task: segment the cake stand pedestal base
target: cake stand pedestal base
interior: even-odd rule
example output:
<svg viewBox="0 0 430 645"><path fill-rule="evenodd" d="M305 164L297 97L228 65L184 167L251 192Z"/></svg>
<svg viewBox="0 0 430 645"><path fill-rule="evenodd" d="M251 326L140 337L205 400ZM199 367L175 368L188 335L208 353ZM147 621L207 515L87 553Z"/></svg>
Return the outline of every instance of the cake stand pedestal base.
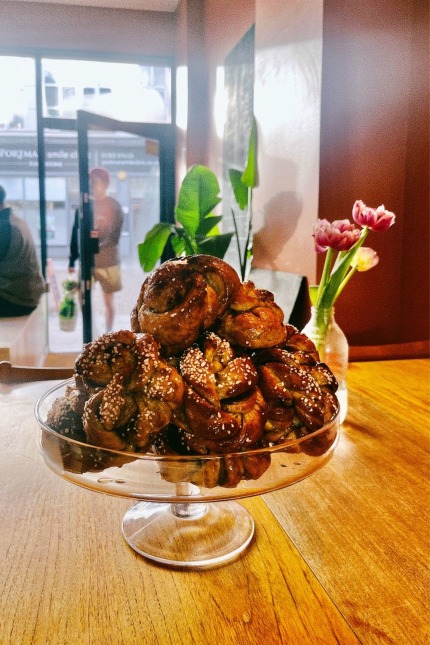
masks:
<svg viewBox="0 0 430 645"><path fill-rule="evenodd" d="M230 562L235 559L247 548L254 534L254 521L246 509L235 501L223 501L212 503L167 503L139 502L129 509L123 518L122 533L128 544L138 553L161 564L181 568L192 569L213 568Z"/></svg>

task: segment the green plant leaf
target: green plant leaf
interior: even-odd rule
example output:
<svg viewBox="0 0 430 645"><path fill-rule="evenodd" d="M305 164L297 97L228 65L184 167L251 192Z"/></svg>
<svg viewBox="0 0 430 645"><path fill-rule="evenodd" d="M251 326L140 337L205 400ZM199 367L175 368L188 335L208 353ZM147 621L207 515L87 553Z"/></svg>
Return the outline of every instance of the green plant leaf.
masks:
<svg viewBox="0 0 430 645"><path fill-rule="evenodd" d="M162 222L155 225L147 234L143 243L138 244L139 261L144 271L147 272L151 271L154 267L156 263L161 257L168 240L172 233L172 227L170 223Z"/></svg>
<svg viewBox="0 0 430 645"><path fill-rule="evenodd" d="M75 300L71 297L65 296L60 303L59 315L64 318L74 318L76 314L76 304Z"/></svg>
<svg viewBox="0 0 430 645"><path fill-rule="evenodd" d="M241 181L242 172L236 169L229 169L229 176L231 185L233 189L235 198L238 205L241 210L245 209L248 203L248 189L246 185Z"/></svg>
<svg viewBox="0 0 430 645"><path fill-rule="evenodd" d="M211 255L219 258L223 259L227 251L232 238L234 234L232 231L231 233L227 233L209 237L204 240L198 245L198 249L199 253Z"/></svg>
<svg viewBox="0 0 430 645"><path fill-rule="evenodd" d="M222 258L225 254L234 233L221 234L218 225L222 219L222 215L213 215L212 211L221 201L219 184L215 174L208 167L198 165L192 167L186 175L182 183L175 212L176 222L171 224L165 222L155 225L147 235L143 243L138 246L139 260L145 271L151 271L162 255L169 240L173 251L177 257L199 253L204 253Z"/></svg>
<svg viewBox="0 0 430 645"><path fill-rule="evenodd" d="M197 241L195 236L191 237L183 227L175 227L176 237L172 237L172 240L181 240L181 245L177 248L182 249L183 245L183 252L181 249L180 253L185 253L185 255L190 255L194 254L198 252L197 245Z"/></svg>
<svg viewBox="0 0 430 645"><path fill-rule="evenodd" d="M257 162L258 148L257 127L255 117L253 119L250 134L248 152L247 165L241 177L241 180L244 185L250 188L254 188L258 186L259 181L258 166Z"/></svg>
<svg viewBox="0 0 430 645"><path fill-rule="evenodd" d="M203 219L202 219L196 232L196 236L202 236L211 235L219 233L219 230L217 226L222 219L222 215L218 216L209 216Z"/></svg>
<svg viewBox="0 0 430 645"><path fill-rule="evenodd" d="M240 244L240 241L236 217L234 210L231 207L231 211L233 223L235 231L236 243L239 261L239 264L241 268L241 274L243 274L242 263L242 256Z"/></svg>
<svg viewBox="0 0 430 645"><path fill-rule="evenodd" d="M183 237L178 237L172 236L171 240L171 244L176 257L179 257L185 253L186 249L185 245L185 241Z"/></svg>
<svg viewBox="0 0 430 645"><path fill-rule="evenodd" d="M219 184L216 175L207 167L200 165L196 165L190 168L183 181L179 192L178 203L175 210L175 215L177 220L186 230L191 238L195 235L202 219L206 217L221 201Z"/></svg>

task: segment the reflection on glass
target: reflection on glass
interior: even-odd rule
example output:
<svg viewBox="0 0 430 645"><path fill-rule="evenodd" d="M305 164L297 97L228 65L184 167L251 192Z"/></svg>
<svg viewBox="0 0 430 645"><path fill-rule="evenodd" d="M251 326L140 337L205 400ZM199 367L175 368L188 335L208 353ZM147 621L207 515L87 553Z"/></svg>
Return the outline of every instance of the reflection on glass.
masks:
<svg viewBox="0 0 430 645"><path fill-rule="evenodd" d="M170 98L171 90L170 67L143 66L138 64L56 59L42 59L44 117L76 118L76 110L81 109L124 121L136 122L169 123L171 116Z"/></svg>
<svg viewBox="0 0 430 645"><path fill-rule="evenodd" d="M99 130L89 132L89 153L90 167L102 167L108 170L110 177L108 195L120 203L124 216L119 247L123 289L116 293L114 297L116 311L114 325L116 329L129 328L130 313L135 303L144 277L138 258L138 243L142 241L150 228L160 219L159 166L158 146L151 140L122 132L104 132ZM94 339L105 331L104 308L100 285L97 281L93 286L92 295L92 326Z"/></svg>
<svg viewBox="0 0 430 645"><path fill-rule="evenodd" d="M25 130L36 131L36 105L35 82L35 65L33 59L10 56L0 56L0 77L2 80L2 95L0 103L0 130Z"/></svg>

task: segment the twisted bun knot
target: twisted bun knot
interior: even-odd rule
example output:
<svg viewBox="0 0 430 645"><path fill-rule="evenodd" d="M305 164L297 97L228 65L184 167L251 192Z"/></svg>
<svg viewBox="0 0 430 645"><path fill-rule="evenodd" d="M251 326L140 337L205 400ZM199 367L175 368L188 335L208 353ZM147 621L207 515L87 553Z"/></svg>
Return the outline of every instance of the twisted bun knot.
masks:
<svg viewBox="0 0 430 645"><path fill-rule="evenodd" d="M287 336L285 342L282 344L282 348L294 354L294 359L301 364L312 364L312 360L316 364L319 360L319 355L317 350L313 341L304 334L299 332L293 325L287 325Z"/></svg>
<svg viewBox="0 0 430 645"><path fill-rule="evenodd" d="M213 326L218 317L222 315L240 287L240 279L232 267L219 258L205 255L198 255L168 261L153 271L143 283L136 305L131 314L131 327L133 331L150 333L158 340L165 356L173 356L179 354L196 342L201 332Z"/></svg>
<svg viewBox="0 0 430 645"><path fill-rule="evenodd" d="M173 483L190 482L200 487L213 488L217 486L230 487L236 487L243 480L255 480L260 478L271 464L271 455L263 452L257 453L244 452L243 454L239 453L222 455L216 459L200 460L197 454L195 459L186 463L181 462L178 468L175 464L165 463L160 463L160 472L166 480ZM173 426L170 426L155 436L152 448L156 454L165 455L190 455L191 451L184 432Z"/></svg>
<svg viewBox="0 0 430 645"><path fill-rule="evenodd" d="M282 309L275 303L273 294L266 290L256 288L253 282L242 283L234 299L223 316L217 331L219 335L229 341L232 345L247 349L255 349L273 347L284 342L287 335L287 330L284 324L284 315Z"/></svg>
<svg viewBox="0 0 430 645"><path fill-rule="evenodd" d="M200 470L196 472L192 479L192 483L196 484L197 486L211 488L217 486L232 488L237 486L241 480L255 480L260 478L268 468L271 462L271 456L267 453L252 454L248 453L238 454L227 455L221 459L209 462L205 462Z"/></svg>
<svg viewBox="0 0 430 645"><path fill-rule="evenodd" d="M175 422L183 431L184 439L193 450L203 454L210 452L234 452L259 440L263 432L265 403L257 386L258 376L250 357L236 357L229 343L211 332L205 335L201 348L196 345L185 351L180 361L180 372L186 384L183 411L175 417Z"/></svg>
<svg viewBox="0 0 430 645"><path fill-rule="evenodd" d="M116 332L106 333L93 342L86 344L75 362L75 374L80 377L79 382L90 392L106 386L115 375L120 375L122 379L122 384L124 388L130 391L141 388L160 360L159 351L159 345L155 339L148 334L137 334L127 330L123 330Z"/></svg>
<svg viewBox="0 0 430 645"><path fill-rule="evenodd" d="M112 450L134 450L134 431L129 425L136 412L136 407L132 395L126 395L122 382L124 378L117 373L106 387L93 394L84 405L83 427L89 443Z"/></svg>
<svg viewBox="0 0 430 645"><path fill-rule="evenodd" d="M253 358L258 370L260 387L267 404L267 414L263 439L263 443L268 444L282 443L289 439L299 438L319 429L334 418L339 406L335 393L337 389L337 382L327 366L314 360L311 354L300 353L296 354L282 348L274 348L255 353Z"/></svg>
<svg viewBox="0 0 430 645"><path fill-rule="evenodd" d="M168 425L172 419L174 411L182 404L184 388L182 379L176 369L165 362L159 355L159 345L150 334L135 334L131 332L122 331L103 335L96 341L85 346L83 353L78 358L76 364L77 379L80 387L86 388L89 397L84 406L83 421L83 428L89 442L95 445L115 450L141 450L147 447L152 435Z"/></svg>

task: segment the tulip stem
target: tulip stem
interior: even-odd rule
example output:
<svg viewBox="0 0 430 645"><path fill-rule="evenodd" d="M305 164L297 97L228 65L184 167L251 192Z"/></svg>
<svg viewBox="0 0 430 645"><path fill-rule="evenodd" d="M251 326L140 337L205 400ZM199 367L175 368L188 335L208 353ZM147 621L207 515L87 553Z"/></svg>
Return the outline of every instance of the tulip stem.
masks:
<svg viewBox="0 0 430 645"><path fill-rule="evenodd" d="M327 280L329 273L332 260L333 256L333 249L328 248L324 264L323 271L320 281L317 294L316 303L315 307L318 307L320 303Z"/></svg>
<svg viewBox="0 0 430 645"><path fill-rule="evenodd" d="M336 268L332 270L330 277L329 276L328 280L326 274L323 274L324 281L320 281L323 286L321 290L321 295L318 301L318 305L326 308L332 306L340 292L339 290L350 268L351 263L359 248L363 245L368 233L368 228L365 227L361 236L358 240L344 255ZM329 251L333 252L331 248L327 253L327 258L329 255ZM325 282L327 279L327 284Z"/></svg>
<svg viewBox="0 0 430 645"><path fill-rule="evenodd" d="M357 266L355 266L351 268L351 269L347 274L342 282L339 287L333 299L333 305L341 293L344 288L348 283L357 270Z"/></svg>

